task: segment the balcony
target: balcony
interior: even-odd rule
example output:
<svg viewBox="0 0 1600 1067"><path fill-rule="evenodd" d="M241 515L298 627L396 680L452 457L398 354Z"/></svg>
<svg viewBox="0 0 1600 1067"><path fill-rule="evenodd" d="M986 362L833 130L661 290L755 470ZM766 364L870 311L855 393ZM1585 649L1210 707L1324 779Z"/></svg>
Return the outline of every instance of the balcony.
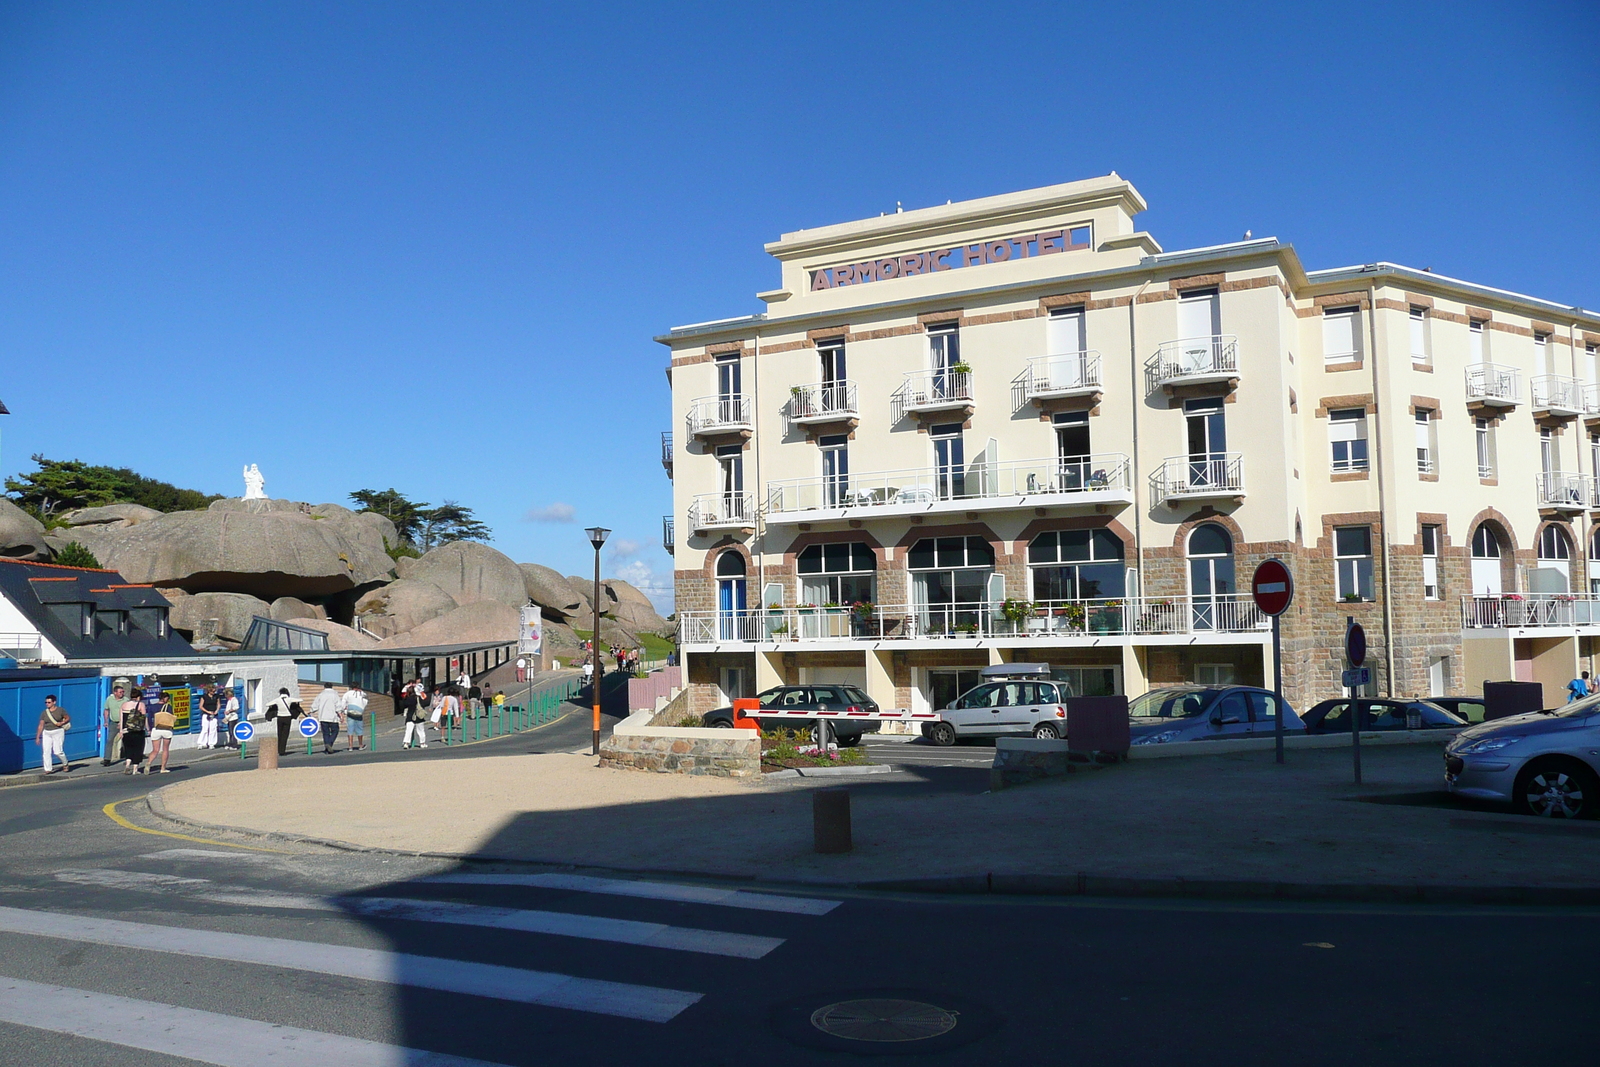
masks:
<svg viewBox="0 0 1600 1067"><path fill-rule="evenodd" d="M1227 498L1241 499L1245 496L1241 453L1210 453L1166 458L1149 479L1151 507L1184 500Z"/></svg>
<svg viewBox="0 0 1600 1067"><path fill-rule="evenodd" d="M1573 472L1544 472L1535 476L1540 507L1563 511L1580 512L1588 509L1595 497L1593 480L1588 476Z"/></svg>
<svg viewBox="0 0 1600 1067"><path fill-rule="evenodd" d="M971 412L973 405L970 369L908 372L903 383L891 398L891 411L892 423L896 423L906 416L919 417L944 413Z"/></svg>
<svg viewBox="0 0 1600 1067"><path fill-rule="evenodd" d="M1239 377L1236 336L1231 335L1216 335L1163 342L1145 365L1146 392L1185 385L1216 383L1235 383Z"/></svg>
<svg viewBox="0 0 1600 1067"><path fill-rule="evenodd" d="M674 465L673 442L673 435L671 431L661 432L661 462L670 479L673 475Z"/></svg>
<svg viewBox="0 0 1600 1067"><path fill-rule="evenodd" d="M859 417L857 385L852 381L842 380L790 388L790 399L785 407L785 416L791 424L804 426L856 421Z"/></svg>
<svg viewBox="0 0 1600 1067"><path fill-rule="evenodd" d="M1031 642L1092 645L1108 638L1145 638L1160 644L1163 638L1181 638L1186 643L1212 635L1258 634L1270 630L1270 620L1259 612L1248 595L1234 594L1209 597L1154 597L1040 602L962 602L943 604L856 605L832 607L790 607L733 611L679 612L678 619L680 643L685 647L727 644L880 644L884 642L918 642L928 645L1003 641L1010 644Z"/></svg>
<svg viewBox="0 0 1600 1067"><path fill-rule="evenodd" d="M40 634L36 633L0 633L0 658L7 658L22 663L36 663L43 659L43 640Z"/></svg>
<svg viewBox="0 0 1600 1067"><path fill-rule="evenodd" d="M1129 458L1122 454L1103 454L1071 459L1056 458L990 463L980 460L960 468L924 467L836 477L821 477L768 482L765 517L769 525L872 517L1074 505L1084 507L1109 504L1121 507L1133 503Z"/></svg>
<svg viewBox="0 0 1600 1067"><path fill-rule="evenodd" d="M1583 386L1584 412L1586 418L1593 418L1600 417L1600 384L1592 383Z"/></svg>
<svg viewBox="0 0 1600 1067"><path fill-rule="evenodd" d="M669 555L675 553L675 521L674 516L663 516L662 537L662 547Z"/></svg>
<svg viewBox="0 0 1600 1067"><path fill-rule="evenodd" d="M1038 402L1046 400L1096 396L1103 391L1100 353L1090 350L1029 358L1026 372L1015 381L1023 402Z"/></svg>
<svg viewBox="0 0 1600 1067"><path fill-rule="evenodd" d="M692 531L700 531L725 528L741 528L753 526L755 513L751 494L739 492L723 492L696 496L690 503L687 514L688 524Z"/></svg>
<svg viewBox="0 0 1600 1067"><path fill-rule="evenodd" d="M719 395L703 397L691 401L686 421L690 435L706 437L717 437L729 435L748 435L753 429L752 413L748 398L741 395Z"/></svg>
<svg viewBox="0 0 1600 1067"><path fill-rule="evenodd" d="M1461 617L1463 629L1506 629L1600 627L1600 598L1593 595L1545 594L1498 594L1464 597L1461 601Z"/></svg>
<svg viewBox="0 0 1600 1067"><path fill-rule="evenodd" d="M1520 403L1520 370L1511 366L1487 363L1469 365L1465 370L1468 402L1493 406L1512 407Z"/></svg>
<svg viewBox="0 0 1600 1067"><path fill-rule="evenodd" d="M1584 384L1575 378L1553 375L1540 375L1531 379L1532 406L1536 411L1543 410L1551 415L1570 418L1585 414L1586 409Z"/></svg>

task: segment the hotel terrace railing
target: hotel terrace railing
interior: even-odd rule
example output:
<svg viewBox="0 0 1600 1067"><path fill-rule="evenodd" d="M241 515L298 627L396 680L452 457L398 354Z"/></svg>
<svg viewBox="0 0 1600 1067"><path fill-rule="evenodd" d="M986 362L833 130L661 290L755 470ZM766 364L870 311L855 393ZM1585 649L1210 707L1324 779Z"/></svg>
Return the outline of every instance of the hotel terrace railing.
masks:
<svg viewBox="0 0 1600 1067"><path fill-rule="evenodd" d="M671 477L674 465L673 444L673 435L671 431L661 433L661 463Z"/></svg>
<svg viewBox="0 0 1600 1067"><path fill-rule="evenodd" d="M1464 597L1461 601L1462 627L1470 629L1540 628L1569 628L1581 626L1600 626L1600 598L1590 594L1498 594Z"/></svg>
<svg viewBox="0 0 1600 1067"><path fill-rule="evenodd" d="M1600 415L1600 383L1590 383L1584 385L1584 414L1590 416Z"/></svg>
<svg viewBox="0 0 1600 1067"><path fill-rule="evenodd" d="M1465 369L1467 400L1500 406L1514 406L1520 402L1520 370L1511 366L1487 363L1469 365Z"/></svg>
<svg viewBox="0 0 1600 1067"><path fill-rule="evenodd" d="M741 395L717 395L698 398L691 401L686 420L690 434L713 434L735 432L753 428L752 416L748 399Z"/></svg>
<svg viewBox="0 0 1600 1067"><path fill-rule="evenodd" d="M1531 378L1532 407L1542 409L1558 415L1573 416L1584 414L1585 410L1584 385L1578 379L1555 375L1542 375Z"/></svg>
<svg viewBox="0 0 1600 1067"><path fill-rule="evenodd" d="M1171 500L1223 496L1240 496L1244 494L1242 455L1237 453L1207 453L1196 455L1167 458L1149 477L1151 506L1159 506Z"/></svg>
<svg viewBox="0 0 1600 1067"><path fill-rule="evenodd" d="M897 422L907 414L961 409L971 405L973 401L971 371L929 370L906 373L904 382L891 397L891 414L893 422Z"/></svg>
<svg viewBox="0 0 1600 1067"><path fill-rule="evenodd" d="M828 476L768 482L766 510L769 520L777 516L835 508L862 509L1027 497L1030 503L1062 503L1079 494L1131 490L1129 457L1119 453L1068 459L1055 458L991 463L978 462L962 467L927 467L834 477ZM1032 498L1060 498L1047 501Z"/></svg>
<svg viewBox="0 0 1600 1067"><path fill-rule="evenodd" d="M785 408L785 415L792 424L806 424L854 418L859 415L857 385L850 379L791 387L789 400Z"/></svg>
<svg viewBox="0 0 1600 1067"><path fill-rule="evenodd" d="M690 503L687 514L688 524L691 530L700 530L726 526L739 527L753 524L754 512L752 494L744 492L724 492L696 496Z"/></svg>
<svg viewBox="0 0 1600 1067"><path fill-rule="evenodd" d="M1146 391L1150 392L1165 386L1186 383L1225 380L1238 376L1237 339L1232 335L1215 335L1162 342L1145 365Z"/></svg>
<svg viewBox="0 0 1600 1067"><path fill-rule="evenodd" d="M0 657L6 658L22 662L31 662L40 660L43 656L43 642L39 633L0 633Z"/></svg>
<svg viewBox="0 0 1600 1067"><path fill-rule="evenodd" d="M1540 506L1563 510L1580 511L1587 509L1594 498L1593 478L1576 472L1542 472L1535 476L1538 496Z"/></svg>
<svg viewBox="0 0 1600 1067"><path fill-rule="evenodd" d="M828 641L912 641L1001 639L1057 642L1079 638L1261 632L1269 628L1269 619L1261 614L1247 595L1208 597L1153 597L1020 603L1016 601L917 605L873 605L769 608L726 612L679 612L679 640L686 645Z"/></svg>
<svg viewBox="0 0 1600 1067"><path fill-rule="evenodd" d="M669 554L673 554L675 550L675 519L671 516L663 516L662 545L664 550Z"/></svg>
<svg viewBox="0 0 1600 1067"><path fill-rule="evenodd" d="M1016 381L1023 401L1089 394L1102 391L1101 358L1099 351L1088 350L1029 358L1027 368Z"/></svg>

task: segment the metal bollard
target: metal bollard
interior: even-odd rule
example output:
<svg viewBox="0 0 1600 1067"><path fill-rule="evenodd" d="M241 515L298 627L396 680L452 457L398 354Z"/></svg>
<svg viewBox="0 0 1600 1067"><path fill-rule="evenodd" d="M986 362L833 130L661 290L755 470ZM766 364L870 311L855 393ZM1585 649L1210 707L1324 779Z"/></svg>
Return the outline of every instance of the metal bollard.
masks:
<svg viewBox="0 0 1600 1067"><path fill-rule="evenodd" d="M852 848L850 797L848 789L840 787L817 789L813 795L814 851L818 853L833 854L850 852Z"/></svg>

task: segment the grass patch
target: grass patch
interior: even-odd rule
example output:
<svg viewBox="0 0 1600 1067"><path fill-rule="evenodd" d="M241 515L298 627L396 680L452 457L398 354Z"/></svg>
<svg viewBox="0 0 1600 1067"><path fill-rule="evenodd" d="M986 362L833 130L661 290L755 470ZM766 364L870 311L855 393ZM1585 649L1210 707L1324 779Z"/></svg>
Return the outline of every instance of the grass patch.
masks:
<svg viewBox="0 0 1600 1067"><path fill-rule="evenodd" d="M835 766L863 766L872 764L866 752L858 747L840 748L825 755L816 753L808 731L789 728L775 728L761 732L761 759L763 772L795 768Z"/></svg>

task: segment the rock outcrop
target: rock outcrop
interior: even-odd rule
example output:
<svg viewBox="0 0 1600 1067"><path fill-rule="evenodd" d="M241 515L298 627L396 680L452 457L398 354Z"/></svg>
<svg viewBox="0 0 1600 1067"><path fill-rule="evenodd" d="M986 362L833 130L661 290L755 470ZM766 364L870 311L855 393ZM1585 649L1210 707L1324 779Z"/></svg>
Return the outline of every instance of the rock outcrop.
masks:
<svg viewBox="0 0 1600 1067"><path fill-rule="evenodd" d="M389 648L420 647L460 643L514 641L519 637L520 610L492 600L484 600L465 605L422 624L414 629L383 640L378 647Z"/></svg>
<svg viewBox="0 0 1600 1067"><path fill-rule="evenodd" d="M121 503L74 510L60 517L71 527L106 525L120 527L129 526L159 518L163 513L154 509L131 503Z"/></svg>
<svg viewBox="0 0 1600 1067"><path fill-rule="evenodd" d="M322 606L309 604L295 597L280 597L270 604L270 616L273 620L289 622L307 619L327 619L327 612Z"/></svg>
<svg viewBox="0 0 1600 1067"><path fill-rule="evenodd" d="M44 560L49 558L51 551L45 539L44 525L7 499L0 498L0 556L25 560Z"/></svg>
<svg viewBox="0 0 1600 1067"><path fill-rule="evenodd" d="M198 594L169 597L172 605L168 620L174 629L191 635L190 639L198 644L207 644L210 637L216 637L236 645L243 640L255 616L269 616L269 606L265 601L246 594L223 592L203 592Z"/></svg>
<svg viewBox="0 0 1600 1067"><path fill-rule="evenodd" d="M402 558L396 562L399 578L430 582L450 595L459 606L489 601L517 609L528 602L524 573L513 560L489 546L473 542L452 542L433 549L417 559Z"/></svg>
<svg viewBox="0 0 1600 1067"><path fill-rule="evenodd" d="M402 578L363 595L356 601L355 612L367 629L387 637L406 632L459 607L449 593L430 582L417 579Z"/></svg>
<svg viewBox="0 0 1600 1067"><path fill-rule="evenodd" d="M672 625L659 615L646 595L629 583L620 579L607 579L602 582L602 592L611 600L609 605L602 605L602 611L608 611L623 625L634 632L669 635L674 631Z"/></svg>
<svg viewBox="0 0 1600 1067"><path fill-rule="evenodd" d="M558 620L570 619L578 613L585 603L584 599L571 585L568 579L562 576L554 569L533 563L522 563L518 565L524 576L526 596L542 608L544 618Z"/></svg>

